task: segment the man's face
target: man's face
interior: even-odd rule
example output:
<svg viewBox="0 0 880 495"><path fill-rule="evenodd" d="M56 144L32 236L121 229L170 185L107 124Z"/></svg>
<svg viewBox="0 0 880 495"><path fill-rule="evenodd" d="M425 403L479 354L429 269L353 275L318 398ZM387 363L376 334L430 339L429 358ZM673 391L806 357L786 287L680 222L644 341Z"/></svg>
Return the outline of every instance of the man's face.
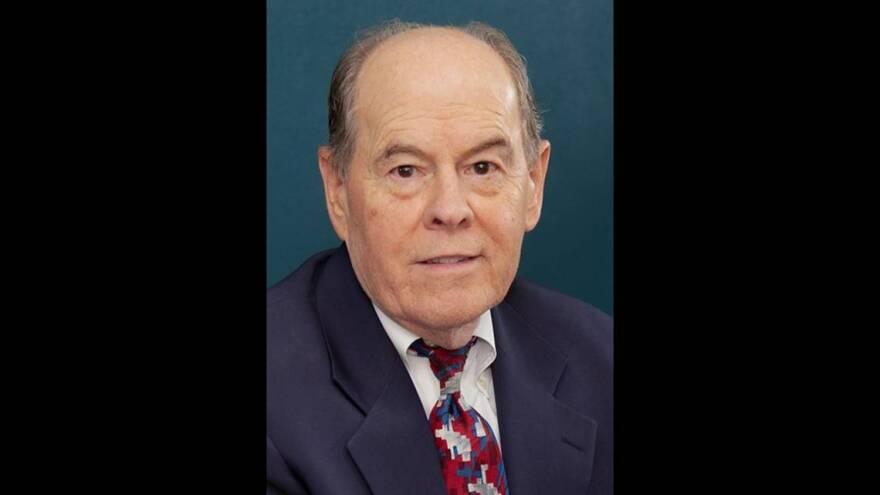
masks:
<svg viewBox="0 0 880 495"><path fill-rule="evenodd" d="M368 296L388 315L410 329L446 330L466 324L503 299L517 271L524 233L535 227L540 215L544 177L549 156L549 142L540 143L538 159L529 166L524 155L519 104L514 84L502 59L488 46L465 35L442 29L424 29L401 34L381 44L365 63L357 81L354 114L356 141L346 179L340 180L330 168L326 149L320 155L330 216L337 234L347 243L355 273Z"/></svg>

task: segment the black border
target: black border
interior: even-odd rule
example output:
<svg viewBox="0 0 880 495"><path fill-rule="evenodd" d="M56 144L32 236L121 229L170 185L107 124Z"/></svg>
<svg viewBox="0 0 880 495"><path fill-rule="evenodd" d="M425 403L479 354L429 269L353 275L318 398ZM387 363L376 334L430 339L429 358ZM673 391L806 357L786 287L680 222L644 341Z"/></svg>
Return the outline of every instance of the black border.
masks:
<svg viewBox="0 0 880 495"><path fill-rule="evenodd" d="M59 250L61 271L52 277L52 326L63 336L65 361L52 360L54 376L64 377L63 395L49 394L54 421L42 423L36 432L51 431L41 445L63 456L56 483L67 488L78 483L122 492L261 493L265 491L265 438L266 86L266 6L260 1L232 5L214 3L164 8L137 5L68 17L64 23L77 37L61 31L53 47L70 55L62 71L52 62L55 78L63 71L72 82L62 87L79 108L63 131L82 153L61 163L76 179L63 184L88 206L63 233L53 231ZM66 212L73 207L60 200L55 211ZM45 427L61 424L62 434Z"/></svg>

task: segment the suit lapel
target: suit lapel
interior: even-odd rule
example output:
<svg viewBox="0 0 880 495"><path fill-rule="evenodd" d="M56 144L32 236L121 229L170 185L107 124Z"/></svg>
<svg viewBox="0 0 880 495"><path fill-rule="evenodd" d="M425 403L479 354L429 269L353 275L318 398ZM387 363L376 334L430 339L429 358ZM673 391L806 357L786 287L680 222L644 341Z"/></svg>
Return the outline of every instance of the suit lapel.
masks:
<svg viewBox="0 0 880 495"><path fill-rule="evenodd" d="M388 385L348 444L348 449L374 494L415 494L446 495L439 457L433 440L433 436L418 397L408 375L396 373L389 377Z"/></svg>
<svg viewBox="0 0 880 495"><path fill-rule="evenodd" d="M544 340L536 329L523 319L510 303L502 302L492 313L498 356L493 366L493 377L502 443L502 456L507 474L510 493L514 495L537 493L586 493L591 475L596 439L596 422L566 406L554 397L556 386L565 370L567 359L563 354Z"/></svg>
<svg viewBox="0 0 880 495"><path fill-rule="evenodd" d="M370 301L360 286L352 269L346 247L342 246L327 262L316 283L315 302L330 355L333 380L366 417L347 444L348 450L371 490L376 494L417 493L442 495L446 494L437 451L420 400L401 360L381 325Z"/></svg>
<svg viewBox="0 0 880 495"><path fill-rule="evenodd" d="M316 283L315 302L330 355L333 380L366 417L346 446L371 490L376 494L412 493L444 495L446 491L432 435L418 396L405 368L379 321L372 306L355 277L344 244L327 262ZM493 377L502 443L502 453L511 494L587 492L590 480L596 439L596 423L557 400L553 394L566 366L567 358L540 336L539 331L525 321L509 303L503 301L492 313L498 357L493 365Z"/></svg>

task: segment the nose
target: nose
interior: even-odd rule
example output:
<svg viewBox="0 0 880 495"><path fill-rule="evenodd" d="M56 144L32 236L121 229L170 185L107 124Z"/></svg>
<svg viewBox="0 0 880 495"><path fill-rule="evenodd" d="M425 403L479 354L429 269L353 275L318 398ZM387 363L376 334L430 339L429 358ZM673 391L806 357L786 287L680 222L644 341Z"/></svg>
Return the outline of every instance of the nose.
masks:
<svg viewBox="0 0 880 495"><path fill-rule="evenodd" d="M461 184L457 173L445 169L435 175L431 185L431 191L430 202L425 212L425 223L427 228L435 230L440 229L449 230L468 227L473 219L473 212L467 201L467 190Z"/></svg>

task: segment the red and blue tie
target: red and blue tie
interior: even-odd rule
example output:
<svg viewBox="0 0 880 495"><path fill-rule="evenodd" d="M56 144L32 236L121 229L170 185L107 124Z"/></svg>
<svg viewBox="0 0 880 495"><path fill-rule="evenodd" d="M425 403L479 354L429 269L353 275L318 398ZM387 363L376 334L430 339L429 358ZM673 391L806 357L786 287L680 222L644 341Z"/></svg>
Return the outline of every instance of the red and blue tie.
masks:
<svg viewBox="0 0 880 495"><path fill-rule="evenodd" d="M449 495L479 494L484 495L502 495L507 493L507 480L500 450L490 424L461 398L460 381L468 351L477 340L474 336L468 344L458 349L448 350L441 347L431 347L419 338L410 347L410 352L429 359L431 368L440 383L441 393L438 401L428 417L435 439L435 444L439 452L443 475Z"/></svg>

